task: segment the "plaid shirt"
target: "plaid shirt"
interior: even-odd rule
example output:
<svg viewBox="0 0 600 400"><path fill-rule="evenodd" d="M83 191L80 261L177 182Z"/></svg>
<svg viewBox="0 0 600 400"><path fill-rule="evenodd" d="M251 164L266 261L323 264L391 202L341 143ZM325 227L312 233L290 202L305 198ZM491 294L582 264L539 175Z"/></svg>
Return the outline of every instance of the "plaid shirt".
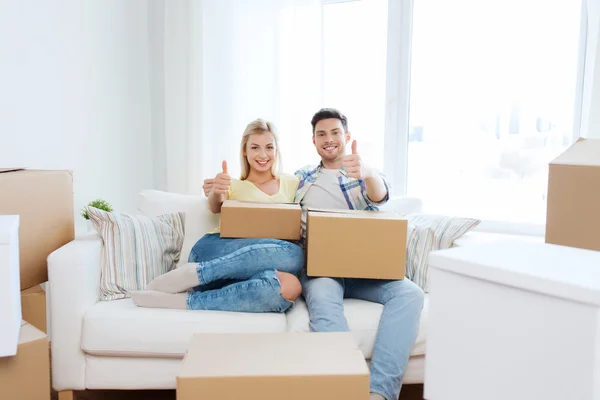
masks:
<svg viewBox="0 0 600 400"><path fill-rule="evenodd" d="M349 209L354 210L360 210L379 211L378 206L385 204L389 199L389 185L385 178L381 175L387 190L385 198L379 202L372 201L367 194L365 181L352 178L348 176L345 170L341 169L338 173L338 181L343 194ZM295 203L300 203L314 182L318 179L320 172L323 167L322 163L317 166L306 166L295 172L295 176L299 179L299 183L295 199Z"/></svg>
<svg viewBox="0 0 600 400"><path fill-rule="evenodd" d="M379 202L375 202L370 199L366 190L366 185L364 181L348 177L346 171L342 169L338 172L338 181L343 194L349 209L354 210L360 210L379 211L378 206L385 204L389 199L390 192L388 183L385 178L381 175L387 190L385 198ZM299 184L296 193L295 202L300 203L312 185L318 178L321 170L323 167L321 162L318 166L306 166L295 172L295 176L299 179ZM306 232L302 231L302 236L298 244L304 248Z"/></svg>

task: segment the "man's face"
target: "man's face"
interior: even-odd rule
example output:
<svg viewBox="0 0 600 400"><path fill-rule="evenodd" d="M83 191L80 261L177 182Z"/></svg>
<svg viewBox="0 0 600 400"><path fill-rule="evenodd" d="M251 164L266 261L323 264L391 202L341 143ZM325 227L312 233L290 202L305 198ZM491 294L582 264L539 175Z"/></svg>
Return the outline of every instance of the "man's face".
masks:
<svg viewBox="0 0 600 400"><path fill-rule="evenodd" d="M344 156L346 143L350 140L350 132L345 132L341 120L334 118L320 120L315 127L313 137L313 142L317 150L323 161L335 161Z"/></svg>

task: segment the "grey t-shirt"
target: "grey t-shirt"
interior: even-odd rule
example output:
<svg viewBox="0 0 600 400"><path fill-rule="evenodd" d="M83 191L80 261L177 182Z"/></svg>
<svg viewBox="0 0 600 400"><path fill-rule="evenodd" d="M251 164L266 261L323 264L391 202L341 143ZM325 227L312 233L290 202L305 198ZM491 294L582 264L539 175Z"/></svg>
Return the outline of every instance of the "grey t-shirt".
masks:
<svg viewBox="0 0 600 400"><path fill-rule="evenodd" d="M301 202L302 210L302 230L305 235L306 229L306 219L307 215L306 209L314 208L335 209L349 209L343 193L339 184L338 177L339 169L326 169L322 168L318 177L304 196Z"/></svg>

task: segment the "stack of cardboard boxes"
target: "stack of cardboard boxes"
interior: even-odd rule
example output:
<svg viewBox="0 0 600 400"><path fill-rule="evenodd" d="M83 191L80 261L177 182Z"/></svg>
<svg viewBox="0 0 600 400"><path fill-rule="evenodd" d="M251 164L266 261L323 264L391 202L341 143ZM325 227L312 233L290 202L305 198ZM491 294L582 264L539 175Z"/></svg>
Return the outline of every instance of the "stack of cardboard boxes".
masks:
<svg viewBox="0 0 600 400"><path fill-rule="evenodd" d="M17 169L0 169L0 217L4 223L3 228L4 236L0 235L0 292L2 298L0 305L0 324L3 328L0 343L0 399L50 399L49 345L46 333L46 295L41 285L47 281L47 258L50 253L74 239L73 177L69 171L41 171Z"/></svg>
<svg viewBox="0 0 600 400"><path fill-rule="evenodd" d="M377 212L345 210L308 209L307 214L306 241L307 263L307 275L312 276L383 279L404 279L405 269L407 230L407 220L392 212ZM233 238L274 238L288 240L299 240L301 236L301 225L302 211L299 204L249 203L234 201L226 201L221 210L221 236Z"/></svg>
<svg viewBox="0 0 600 400"><path fill-rule="evenodd" d="M581 138L564 152L550 163L549 170L546 229L545 241L548 243L591 250L600 251L600 139L585 139Z"/></svg>

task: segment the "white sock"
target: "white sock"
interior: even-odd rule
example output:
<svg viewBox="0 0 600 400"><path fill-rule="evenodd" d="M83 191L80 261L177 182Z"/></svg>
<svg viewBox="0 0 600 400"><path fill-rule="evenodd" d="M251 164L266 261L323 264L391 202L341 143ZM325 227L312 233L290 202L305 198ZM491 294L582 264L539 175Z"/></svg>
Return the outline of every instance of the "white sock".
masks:
<svg viewBox="0 0 600 400"><path fill-rule="evenodd" d="M134 303L139 307L157 308L180 309L187 309L187 293L183 293L173 294L155 291L136 291L131 293L131 297Z"/></svg>
<svg viewBox="0 0 600 400"><path fill-rule="evenodd" d="M183 292L200 284L197 274L198 263L188 263L166 273L154 279L147 287L148 290L169 293L178 293Z"/></svg>
<svg viewBox="0 0 600 400"><path fill-rule="evenodd" d="M383 396L377 393L370 393L370 397L369 400L387 400Z"/></svg>

